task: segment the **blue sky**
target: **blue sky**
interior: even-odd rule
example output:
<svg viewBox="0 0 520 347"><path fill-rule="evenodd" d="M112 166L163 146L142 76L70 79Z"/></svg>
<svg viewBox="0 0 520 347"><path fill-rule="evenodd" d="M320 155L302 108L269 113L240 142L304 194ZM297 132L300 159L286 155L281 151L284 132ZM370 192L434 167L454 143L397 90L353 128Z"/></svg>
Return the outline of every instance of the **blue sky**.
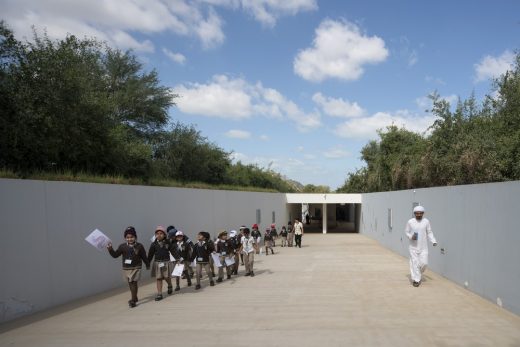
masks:
<svg viewBox="0 0 520 347"><path fill-rule="evenodd" d="M233 159L270 168L304 184L327 185L334 189L343 184L348 172L361 167L360 150L369 140L377 138L377 130L393 124L422 133L435 121L425 110L430 107L427 96L434 91L452 103L469 97L473 91L478 99L492 92L490 80L511 68L515 52L520 48L520 0L481 1L404 1L229 0L1 0L2 17L20 39L31 36L31 25L41 32L44 28L51 38L63 38L68 32L80 36L94 36L122 49L132 49L148 69L156 68L162 82L182 96L170 111L171 120L195 125L202 134L222 148L233 153Z"/></svg>

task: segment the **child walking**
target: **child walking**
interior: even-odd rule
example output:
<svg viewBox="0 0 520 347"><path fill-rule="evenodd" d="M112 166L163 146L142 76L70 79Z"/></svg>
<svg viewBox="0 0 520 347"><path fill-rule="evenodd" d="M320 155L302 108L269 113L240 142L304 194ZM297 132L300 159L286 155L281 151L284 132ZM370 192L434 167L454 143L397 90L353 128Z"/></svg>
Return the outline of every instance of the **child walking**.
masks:
<svg viewBox="0 0 520 347"><path fill-rule="evenodd" d="M195 288L197 290L201 288L200 282L202 273L202 268L204 268L210 280L210 286L214 286L213 275L210 269L209 260L214 249L208 242L210 236L208 232L200 231L197 236L198 242L194 244L191 260L192 261L196 260L196 278L197 284Z"/></svg>
<svg viewBox="0 0 520 347"><path fill-rule="evenodd" d="M175 259L175 264L184 265L183 278L187 278L187 285L190 286L192 285L191 279L191 275L189 274L190 264L190 259L192 255L192 243L187 241L183 232L179 230L175 235L175 240L170 247L170 251ZM180 277L176 275L176 286L175 291L180 291Z"/></svg>
<svg viewBox="0 0 520 347"><path fill-rule="evenodd" d="M273 246L273 242L272 229L268 228L267 228L264 235L264 240L265 252L266 256L269 255L269 249L270 249L272 254L274 254Z"/></svg>
<svg viewBox="0 0 520 347"><path fill-rule="evenodd" d="M156 278L157 294L154 301L159 301L163 299L162 290L163 284L163 280L167 282L168 286L167 293L171 295L173 291L171 279L170 275L173 269L172 263L170 260L170 242L167 238L167 234L166 229L162 226L157 226L155 232L155 239L150 246L148 254L148 260L150 264L153 258L154 259L151 276Z"/></svg>
<svg viewBox="0 0 520 347"><path fill-rule="evenodd" d="M291 220L290 222L289 220L287 224L288 242L288 247L293 247L294 233L294 231Z"/></svg>
<svg viewBox="0 0 520 347"><path fill-rule="evenodd" d="M233 249L233 254L235 262L235 263L232 267L232 274L237 275L238 275L238 273L240 258L239 252L240 246L240 240L241 236L237 234L236 230L231 230L229 236L229 240Z"/></svg>
<svg viewBox="0 0 520 347"><path fill-rule="evenodd" d="M251 236L255 239L255 243L259 245L261 243L262 235L260 231L259 232L259 227L256 223L252 225L252 227ZM259 254L259 250L257 247L256 252L258 254Z"/></svg>
<svg viewBox="0 0 520 347"><path fill-rule="evenodd" d="M282 226L282 228L280 232L280 235L282 239L282 242L281 247L286 247L287 245L287 238L288 234L287 230L285 226Z"/></svg>
<svg viewBox="0 0 520 347"><path fill-rule="evenodd" d="M254 254L258 249L256 239L250 235L250 231L248 227L243 230L244 235L241 239L240 253L244 255L244 261L246 269L246 273L245 276L249 276L254 277L253 267L254 261Z"/></svg>
<svg viewBox="0 0 520 347"><path fill-rule="evenodd" d="M276 240L278 237L278 233L275 224L271 224L271 243L273 247L276 247Z"/></svg>
<svg viewBox="0 0 520 347"><path fill-rule="evenodd" d="M228 240L228 235L227 231L222 231L218 236L220 241L217 244L217 250L216 250L219 255L220 261L222 266L218 268L218 277L217 282L223 282L223 273L225 267L226 271L227 279L231 278L232 269L233 265L229 266L225 263L225 258L230 257L234 257L234 249L230 240Z"/></svg>
<svg viewBox="0 0 520 347"><path fill-rule="evenodd" d="M126 243L121 243L115 251L109 242L107 246L108 251L113 258L117 258L122 255L123 277L128 283L131 294L131 298L128 302L130 308L136 307L138 300L137 293L138 295L138 283L141 273L142 262L146 263L146 268L149 269L149 263L144 246L137 242L137 237L135 228L129 225L124 232L124 236Z"/></svg>

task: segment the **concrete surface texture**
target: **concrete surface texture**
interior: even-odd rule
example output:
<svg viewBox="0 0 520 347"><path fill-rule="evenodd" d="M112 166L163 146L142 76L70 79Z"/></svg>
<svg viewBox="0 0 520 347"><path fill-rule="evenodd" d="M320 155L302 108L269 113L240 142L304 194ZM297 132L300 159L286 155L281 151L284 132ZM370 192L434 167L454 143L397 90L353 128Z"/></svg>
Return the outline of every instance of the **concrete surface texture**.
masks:
<svg viewBox="0 0 520 347"><path fill-rule="evenodd" d="M182 282L181 290L159 302L154 301L155 283L148 282L139 288L140 303L134 310L127 307L129 292L123 288L0 325L0 346L125 346L323 346L520 346L520 318L428 270L420 288L410 286L407 259L380 246L376 241L359 234L304 235L302 249L275 247L275 256L260 256L255 259L255 278L244 277L244 268L240 267L239 276L210 287L205 279L201 290L197 291ZM114 276L122 276L118 271Z"/></svg>

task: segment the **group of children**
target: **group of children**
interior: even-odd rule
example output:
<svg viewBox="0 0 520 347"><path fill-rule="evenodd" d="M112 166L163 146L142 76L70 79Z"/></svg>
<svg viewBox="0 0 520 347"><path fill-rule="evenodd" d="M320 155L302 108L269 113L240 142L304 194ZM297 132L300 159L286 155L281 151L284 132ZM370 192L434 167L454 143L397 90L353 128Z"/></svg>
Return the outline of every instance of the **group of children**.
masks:
<svg viewBox="0 0 520 347"><path fill-rule="evenodd" d="M215 275L214 266L218 265L218 276L216 282L223 282L225 268L227 279L234 275L238 275L239 263L245 266L245 276L255 277L253 267L255 254L259 254L262 235L258 228L258 224L254 224L251 230L243 225L238 231L221 231L214 242L209 233L202 231L197 234L197 240L194 244L183 232L171 226L166 229L162 226L157 226L154 239L147 254L143 245L137 241L137 234L135 228L131 226L127 227L124 232L125 243L120 244L117 249L113 250L112 243L107 245L108 252L115 258L122 256L123 276L128 283L132 299L128 301L129 307L136 307L138 300L138 284L141 274L141 269L144 262L146 269L151 269L151 275L156 278L157 292L156 301L163 300L163 280L167 283L167 294L180 290L180 279L184 277L187 281L187 286L191 286L194 272L191 266L195 266L196 290L201 289L202 268L206 273L212 286L216 285L214 279ZM266 256L270 248L272 254L278 234L274 224L264 232L263 237ZM282 247L292 247L292 225L290 221L287 227L283 226L279 236L282 238ZM175 277L176 285L174 290L171 277Z"/></svg>

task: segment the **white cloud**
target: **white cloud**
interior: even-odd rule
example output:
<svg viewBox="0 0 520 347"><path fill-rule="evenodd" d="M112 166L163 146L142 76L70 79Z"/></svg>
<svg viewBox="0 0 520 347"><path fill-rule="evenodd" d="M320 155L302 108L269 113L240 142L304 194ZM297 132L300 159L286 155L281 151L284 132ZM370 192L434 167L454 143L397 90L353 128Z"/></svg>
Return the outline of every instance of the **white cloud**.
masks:
<svg viewBox="0 0 520 347"><path fill-rule="evenodd" d="M278 18L285 15L295 15L300 12L305 11L317 10L318 6L317 5L316 0L284 0L280 1L272 0L242 0L241 2L243 9L252 14L255 19L264 25L271 27L275 25Z"/></svg>
<svg viewBox="0 0 520 347"><path fill-rule="evenodd" d="M512 70L515 58L515 56L511 51L506 50L503 54L497 57L490 56L486 56L478 63L474 65L475 71L475 82L485 81L485 80L497 78L508 70Z"/></svg>
<svg viewBox="0 0 520 347"><path fill-rule="evenodd" d="M260 140L265 141L271 140L269 139L271 138L267 135L264 134L260 136Z"/></svg>
<svg viewBox="0 0 520 347"><path fill-rule="evenodd" d="M395 51L396 55L400 57L402 59L406 60L408 66L411 67L415 65L418 62L419 58L418 51L415 49L411 48L411 43L407 36L401 36L399 39L398 44L399 48Z"/></svg>
<svg viewBox="0 0 520 347"><path fill-rule="evenodd" d="M388 55L388 51L383 40L376 36L369 37L362 33L359 27L352 23L345 21L336 21L325 19L316 30L316 35L313 41L313 46L299 52L294 60L293 67L296 74L307 80L318 82L330 78L335 78L345 80L356 80L360 78L364 71L363 66L367 64L375 64L384 61Z"/></svg>
<svg viewBox="0 0 520 347"><path fill-rule="evenodd" d="M329 159L339 159L348 157L350 154L349 152L341 148L331 148L323 153L324 156Z"/></svg>
<svg viewBox="0 0 520 347"><path fill-rule="evenodd" d="M221 44L224 40L224 35L222 31L222 22L216 13L210 9L206 11L207 15L203 14L204 9L195 2L190 2L183 0L166 1L162 0L121 0L115 1L93 0L77 0L73 1L61 0L48 1L30 0L8 0L8 6L4 7L4 17L9 18L7 22L13 29L18 37L32 38L32 24L40 31L46 30L50 38L59 40L69 33L81 37L95 37L122 49L133 49L139 52L154 52L154 47L150 40L139 40L134 36L136 32L147 35L160 32L172 32L178 35L198 37L204 47L208 48Z"/></svg>
<svg viewBox="0 0 520 347"><path fill-rule="evenodd" d="M444 86L445 84L446 86L446 82L440 78L438 78L431 76L427 75L426 77L425 75L425 81L428 83L432 83Z"/></svg>
<svg viewBox="0 0 520 347"><path fill-rule="evenodd" d="M430 97L426 96L421 96L423 97L416 98L416 100L415 101L420 111L428 111L432 110L433 106L433 103ZM452 106L456 105L459 99L458 95L453 94L445 96L441 96L440 99L443 100L447 101Z"/></svg>
<svg viewBox="0 0 520 347"><path fill-rule="evenodd" d="M183 55L179 53L175 53L171 51L166 48L163 48L162 50L165 55L171 60L176 63L183 65L186 61L186 57Z"/></svg>
<svg viewBox="0 0 520 347"><path fill-rule="evenodd" d="M418 54L416 50L412 50L409 55L408 58L408 66L410 66L410 67L414 65L418 62Z"/></svg>
<svg viewBox="0 0 520 347"><path fill-rule="evenodd" d="M358 105L357 102L352 103L347 100L343 100L342 98L337 98L339 99L324 96L320 93L315 93L312 98L313 101L318 105L319 105L324 113L330 116L337 117L350 118L363 116L365 114L365 110Z"/></svg>
<svg viewBox="0 0 520 347"><path fill-rule="evenodd" d="M233 129L226 132L225 136L230 138L243 139L250 139L251 137L251 133L247 131L241 130Z"/></svg>
<svg viewBox="0 0 520 347"><path fill-rule="evenodd" d="M425 133L435 120L435 117L431 115L423 116L413 114L406 110L399 110L392 114L385 112L379 112L369 117L357 118L349 120L338 125L334 132L337 136L345 138L366 139L375 139L378 137L377 130L384 129L388 126L393 125L406 128L407 130L419 133Z"/></svg>
<svg viewBox="0 0 520 347"><path fill-rule="evenodd" d="M207 19L203 19L199 21L195 28L195 31L202 43L204 48L208 49L218 46L224 42L225 36L222 30L222 21L215 11L211 10L210 9L209 14Z"/></svg>
<svg viewBox="0 0 520 347"><path fill-rule="evenodd" d="M302 110L292 101L288 99L275 89L263 87L261 83L251 84L240 78L233 79L223 75L215 75L211 81L205 84L194 83L186 85L178 85L172 89L181 96L177 101L177 105L183 113L237 120L249 118L255 116L260 116L282 120L287 119L295 122L298 130L304 132L321 126L321 115L317 112L306 113Z"/></svg>
<svg viewBox="0 0 520 347"><path fill-rule="evenodd" d="M177 85L173 90L181 96L177 101L178 108L184 113L229 119L242 119L252 117L252 101L247 89L249 87L245 81L240 79L230 80L226 76L218 75L208 84L201 84L195 83L187 85Z"/></svg>
<svg viewBox="0 0 520 347"><path fill-rule="evenodd" d="M230 154L230 158L233 163L241 162L245 164L248 159L248 157L246 154L238 152L233 152Z"/></svg>
<svg viewBox="0 0 520 347"><path fill-rule="evenodd" d="M147 35L162 32L169 32L179 35L197 38L205 49L221 45L225 40L223 29L224 23L217 10L223 8L230 8L234 10L242 10L253 15L256 20L268 26L274 26L279 17L317 9L316 0L297 0L285 1L263 0L76 0L54 0L50 1L32 0L2 0L2 14L19 38L32 38L32 24L40 31L46 29L50 39L60 39L69 33L81 37L95 37L123 49L133 49L139 52L150 52L155 49L149 40L137 40L135 33Z"/></svg>

